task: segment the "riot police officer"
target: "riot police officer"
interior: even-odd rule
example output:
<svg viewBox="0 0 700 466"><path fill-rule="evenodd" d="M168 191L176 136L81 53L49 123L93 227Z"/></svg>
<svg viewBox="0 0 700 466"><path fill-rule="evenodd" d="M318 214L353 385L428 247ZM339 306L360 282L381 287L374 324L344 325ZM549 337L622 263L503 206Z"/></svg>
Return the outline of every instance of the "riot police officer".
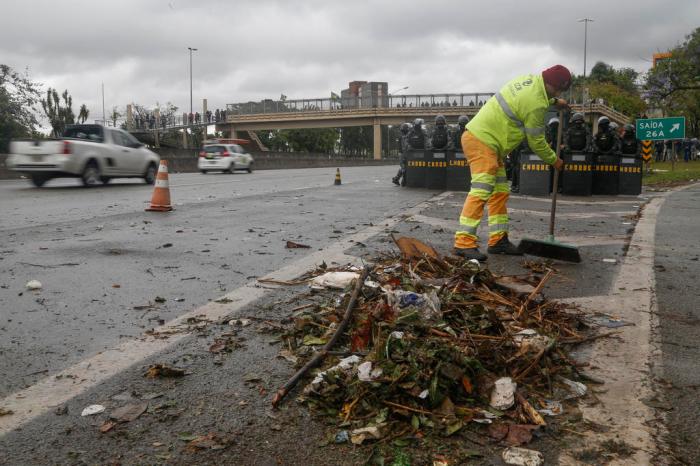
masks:
<svg viewBox="0 0 700 466"><path fill-rule="evenodd" d="M393 177L392 182L397 185L406 186L407 153L409 149L409 143L408 139L411 126L409 123L402 123L400 127L400 145L401 149L400 160L400 167L397 175Z"/></svg>
<svg viewBox="0 0 700 466"><path fill-rule="evenodd" d="M622 154L627 155L634 155L635 157L639 157L641 148L639 143L636 137L636 130L634 125L630 124L624 124L624 132L621 141L621 150Z"/></svg>
<svg viewBox="0 0 700 466"><path fill-rule="evenodd" d="M408 137L408 142L411 149L418 150L422 150L426 149L429 142L423 127L424 120L420 118L416 118L413 123L413 126L410 131Z"/></svg>
<svg viewBox="0 0 700 466"><path fill-rule="evenodd" d="M594 145L595 151L599 154L611 154L619 152L620 144L619 137L612 126L608 117L602 116L598 120L598 130L594 138Z"/></svg>
<svg viewBox="0 0 700 466"><path fill-rule="evenodd" d="M552 117L548 122L546 129L546 139L551 149L556 152L556 147L558 130L560 122L557 117Z"/></svg>
<svg viewBox="0 0 700 466"><path fill-rule="evenodd" d="M590 130L585 124L584 114L576 112L572 117L570 121L570 125L564 136L564 145L567 151L572 152L587 152L591 150L591 142L592 138Z"/></svg>
<svg viewBox="0 0 700 466"><path fill-rule="evenodd" d="M453 135L453 148L458 152L463 152L462 148L461 143L462 134L464 133L466 125L469 121L469 118L465 115L459 116L457 121L458 129Z"/></svg>
<svg viewBox="0 0 700 466"><path fill-rule="evenodd" d="M431 144L434 149L443 150L447 148L450 141L445 117L442 115L437 115L435 119L435 124L433 132L431 138Z"/></svg>

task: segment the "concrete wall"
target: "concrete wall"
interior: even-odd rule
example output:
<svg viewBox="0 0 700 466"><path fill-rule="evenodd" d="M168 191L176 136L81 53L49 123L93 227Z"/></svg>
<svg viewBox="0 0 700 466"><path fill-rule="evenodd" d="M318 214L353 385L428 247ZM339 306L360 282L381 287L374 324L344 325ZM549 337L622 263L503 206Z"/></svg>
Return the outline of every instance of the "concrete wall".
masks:
<svg viewBox="0 0 700 466"><path fill-rule="evenodd" d="M268 152L252 153L254 160L254 170L260 170L269 169L331 167L377 165L393 165L398 164L398 158L375 160L370 156L357 156L297 153L275 152ZM198 150L161 148L152 150L168 161L170 172L192 172L197 171Z"/></svg>
<svg viewBox="0 0 700 466"><path fill-rule="evenodd" d="M394 157L375 161L371 156L356 156L298 153L270 152L252 153L254 160L254 169L284 169L324 167L335 167L377 165L398 165L398 158ZM197 166L198 150L160 148L153 150L162 158L168 160L169 172L197 172ZM0 179L17 179L21 177L18 173L7 170L5 166L6 155L0 153Z"/></svg>

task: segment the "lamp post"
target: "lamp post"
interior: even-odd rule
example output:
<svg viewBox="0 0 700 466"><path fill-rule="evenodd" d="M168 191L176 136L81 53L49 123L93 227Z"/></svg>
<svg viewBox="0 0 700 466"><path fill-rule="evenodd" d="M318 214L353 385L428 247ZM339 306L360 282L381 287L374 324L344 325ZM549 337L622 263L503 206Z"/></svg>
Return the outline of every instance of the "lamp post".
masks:
<svg viewBox="0 0 700 466"><path fill-rule="evenodd" d="M584 24L584 59L583 74L582 97L582 105L585 105L584 99L585 97L585 81L586 77L587 43L587 26L589 22L594 22L594 20L589 18L578 19L578 23L583 22Z"/></svg>
<svg viewBox="0 0 700 466"><path fill-rule="evenodd" d="M188 47L189 52L190 64L190 114L194 113L193 112L193 107L192 88L192 52L196 51L199 49L195 48Z"/></svg>

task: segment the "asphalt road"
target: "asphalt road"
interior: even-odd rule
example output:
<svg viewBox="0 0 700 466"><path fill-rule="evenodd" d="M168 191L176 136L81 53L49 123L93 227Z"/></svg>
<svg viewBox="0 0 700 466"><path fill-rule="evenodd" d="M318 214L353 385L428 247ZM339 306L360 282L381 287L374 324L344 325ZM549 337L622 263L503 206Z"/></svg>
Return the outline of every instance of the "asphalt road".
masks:
<svg viewBox="0 0 700 466"><path fill-rule="evenodd" d="M297 241L317 250L344 235L373 222L378 222L432 196L434 192L400 190L390 183L395 167L343 168L341 186L333 186L335 169L274 170L232 175L179 174L170 176L171 196L175 211L168 213L145 213L153 188L131 180L92 189L83 189L75 179L54 180L41 190L23 181L0 182L0 315L0 397L11 393L85 358L199 306L304 254L309 250L284 248L287 240ZM29 280L40 280L44 289L32 293L24 288ZM156 297L166 298L165 303L156 303Z"/></svg>
<svg viewBox="0 0 700 466"><path fill-rule="evenodd" d="M265 287L254 279L272 273L288 281L323 261L370 257L391 248L388 233L414 236L448 252L464 194L398 188L390 183L396 167L342 168L343 185L333 187L334 169L310 169L227 175L171 175L171 194L176 211L162 214L144 212L153 188L134 181L86 190L73 180L55 180L41 190L19 181L0 182L0 351L0 397L18 412L0 421L0 464L122 463L229 464L363 464L368 452L339 445L322 451L316 447L328 436L324 424L290 402L288 412L269 414L269 395L288 378L293 367L276 357L280 348L265 330L265 322L277 322L310 298L305 288ZM635 215L646 197L563 198L558 209L557 238L580 246L583 264L555 264L559 274L545 287L548 297L604 297L610 292L634 228ZM110 436L98 433L103 417L81 418L80 410L95 402L112 409L157 391L163 401L153 401L154 410ZM549 200L516 196L510 202L513 238L546 236ZM182 432L225 432L235 437L236 447L194 456L177 437ZM260 319L237 334L244 346L223 360L214 359L206 349L221 334L231 331L224 316ZM200 330L190 328L163 341L143 338L144 332L165 322L204 314L214 322ZM171 383L143 379L144 365L162 362L184 366L194 375ZM497 273L524 274L522 258L490 257L489 268ZM534 446L544 449L549 462L556 461L560 447ZM33 279L43 282L42 291L27 291L24 284ZM286 249L286 240L310 245L311 249ZM492 464L501 451L497 447L484 458L484 464ZM260 382L245 382L253 371ZM228 304L212 303L225 294Z"/></svg>
<svg viewBox="0 0 700 466"><path fill-rule="evenodd" d="M661 348L662 397L669 405L661 407L670 411L666 414L670 445L677 459L687 464L700 464L700 446L697 429L700 424L700 362L698 358L700 347L700 309L697 304L700 297L700 252L698 248L698 214L700 210L700 185L694 185L687 189L670 194L661 209L657 223L655 265L659 321L658 338Z"/></svg>

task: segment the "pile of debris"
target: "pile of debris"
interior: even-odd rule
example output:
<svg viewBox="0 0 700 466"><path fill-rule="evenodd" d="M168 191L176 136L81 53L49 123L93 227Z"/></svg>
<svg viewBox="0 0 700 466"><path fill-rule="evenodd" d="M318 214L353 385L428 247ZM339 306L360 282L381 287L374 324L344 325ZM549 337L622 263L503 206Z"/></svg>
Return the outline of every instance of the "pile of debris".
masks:
<svg viewBox="0 0 700 466"><path fill-rule="evenodd" d="M298 380L308 380L299 398L317 411L336 417L340 428L336 441L359 444L372 440L405 437L422 438L429 435L451 436L472 422L486 424L490 436L512 446L525 445L546 422L544 417L562 413L562 401L580 396L586 392L581 373L566 351L570 346L595 338L579 312L555 301L545 299L540 291L554 271L522 277L496 277L476 261L440 256L434 249L410 237L396 240L402 257L385 257L362 270L350 268L331 270L324 267L313 272L312 287L345 288L344 292L323 306L298 310L284 336L286 354L308 362L272 401L276 406ZM312 375L312 367L321 365L321 370Z"/></svg>

